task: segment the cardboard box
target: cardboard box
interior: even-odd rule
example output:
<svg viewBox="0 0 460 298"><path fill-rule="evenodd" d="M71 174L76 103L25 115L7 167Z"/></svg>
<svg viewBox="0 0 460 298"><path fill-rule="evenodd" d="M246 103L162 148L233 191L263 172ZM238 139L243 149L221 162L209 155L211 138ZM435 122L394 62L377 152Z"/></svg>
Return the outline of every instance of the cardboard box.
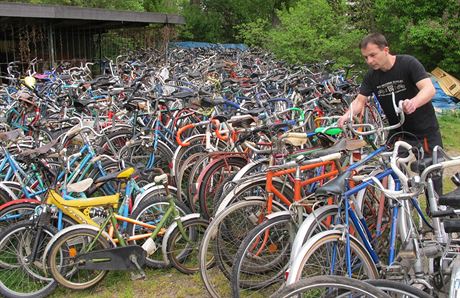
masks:
<svg viewBox="0 0 460 298"><path fill-rule="evenodd" d="M457 79L449 74L438 67L431 72L433 75L437 80L443 90L447 95L455 97L460 100L460 80Z"/></svg>

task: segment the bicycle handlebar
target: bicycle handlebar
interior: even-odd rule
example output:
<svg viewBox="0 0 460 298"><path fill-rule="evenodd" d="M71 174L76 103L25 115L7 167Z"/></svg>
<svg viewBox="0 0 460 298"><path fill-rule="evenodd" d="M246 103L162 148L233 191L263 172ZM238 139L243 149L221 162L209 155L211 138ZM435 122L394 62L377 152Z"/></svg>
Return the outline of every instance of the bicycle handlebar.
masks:
<svg viewBox="0 0 460 298"><path fill-rule="evenodd" d="M423 191L423 187L419 187L415 191L411 192L407 192L409 189L409 184L408 186L409 179L402 171L399 166L403 164L408 164L416 160L416 157L412 151L411 152L412 146L404 141L396 141L390 160L390 164L392 169L398 177L402 185L402 190L397 191L388 189L384 187L380 181L375 177L369 177L363 181L372 180L376 185L387 197L404 199L402 198L410 198L418 195ZM403 158L398 156L400 146L401 147L408 150L409 155ZM422 186L419 182L417 186Z"/></svg>
<svg viewBox="0 0 460 298"><path fill-rule="evenodd" d="M404 103L401 101L399 101L399 106L396 105L395 96L394 91L392 94L392 100L394 109L397 115L398 115L400 119L399 123L387 127L377 128L374 127L370 124L352 124L353 122L353 117L352 112L348 113L350 114L350 120L348 123L348 127L350 131L357 135L368 135L373 134L384 131L388 131L401 127L405 121L405 113L404 115L402 104ZM372 129L367 131L361 132L356 130L355 128L359 128L360 127L369 127ZM350 106L350 111L353 111L352 107L352 103Z"/></svg>

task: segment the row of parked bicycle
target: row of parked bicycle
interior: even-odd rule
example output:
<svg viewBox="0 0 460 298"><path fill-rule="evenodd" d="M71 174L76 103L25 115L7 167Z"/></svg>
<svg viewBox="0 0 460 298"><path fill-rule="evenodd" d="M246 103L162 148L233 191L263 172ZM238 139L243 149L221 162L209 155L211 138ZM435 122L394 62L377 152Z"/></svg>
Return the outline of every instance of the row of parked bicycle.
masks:
<svg viewBox="0 0 460 298"><path fill-rule="evenodd" d="M343 129L336 127L335 121L348 107L349 99L355 96L357 85L349 75L349 69L330 71L331 61L307 66L289 66L264 53L233 50L175 50L170 52L167 64L141 52L118 57L115 62L109 61L106 75L92 79L89 65L36 74L33 60L25 77L15 71L17 63L10 63L0 92L3 117L0 139L2 153L0 175L0 293L7 297L43 297L52 293L58 284L76 291L94 286L111 270L133 270L133 278L145 278L143 267L161 268L172 265L184 273L200 273L208 293L214 297L243 297L304 295L325 296L424 297L445 292L455 296L458 244L454 235L460 228L460 222L456 218L460 188L440 197L434 192L432 178L448 167L460 167L460 157L450 157L438 147L431 160L423 159L423 150L400 141L389 147L388 131L404 123L404 113L394 102L401 124L388 127L376 101L371 97L362 114Z"/></svg>

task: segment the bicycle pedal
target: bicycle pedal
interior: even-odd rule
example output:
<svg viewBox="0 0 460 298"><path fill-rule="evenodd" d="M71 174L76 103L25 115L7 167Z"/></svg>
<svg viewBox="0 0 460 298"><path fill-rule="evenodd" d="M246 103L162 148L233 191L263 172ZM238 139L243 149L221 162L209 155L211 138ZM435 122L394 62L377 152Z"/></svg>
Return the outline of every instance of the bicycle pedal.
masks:
<svg viewBox="0 0 460 298"><path fill-rule="evenodd" d="M416 259L417 257L414 251L412 250L400 250L396 258L407 259Z"/></svg>
<svg viewBox="0 0 460 298"><path fill-rule="evenodd" d="M132 272L131 273L131 279L132 281L139 280L145 280L146 278L146 276L144 272L143 271L138 273Z"/></svg>

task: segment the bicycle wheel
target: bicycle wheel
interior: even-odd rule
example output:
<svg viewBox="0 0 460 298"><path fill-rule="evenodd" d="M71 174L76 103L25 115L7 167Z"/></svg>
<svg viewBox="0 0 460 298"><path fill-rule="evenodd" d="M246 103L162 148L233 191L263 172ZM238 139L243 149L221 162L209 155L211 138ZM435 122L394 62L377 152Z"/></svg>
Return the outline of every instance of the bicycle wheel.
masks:
<svg viewBox="0 0 460 298"><path fill-rule="evenodd" d="M200 212L200 207L198 193L199 187L198 183L198 179L200 175L209 163L211 160L210 154L206 153L202 155L194 164L190 171L188 178L188 182L187 196L189 200L188 204L193 212Z"/></svg>
<svg viewBox="0 0 460 298"><path fill-rule="evenodd" d="M129 217L134 220L153 225L157 225L161 220L169 207L169 201L163 196L156 196L144 198L133 211ZM163 268L167 266L166 257L162 253L162 243L163 235L158 235L155 240L158 249L152 254L147 257L146 261L146 265L153 268ZM125 229L129 236L141 235L153 232L152 230L142 226L130 222ZM179 216L183 216L192 213L187 206L180 202L175 202L176 208L179 212ZM171 215L166 221L163 227L167 229L175 220ZM147 238L133 241L133 243L142 246L147 239Z"/></svg>
<svg viewBox="0 0 460 298"><path fill-rule="evenodd" d="M283 298L294 297L326 297L330 298L343 297L350 297L357 298L355 297L378 298L390 298L386 293L371 285L365 282L347 277L331 276L316 276L305 279L303 279L291 285L285 287L281 289L272 296L271 297Z"/></svg>
<svg viewBox="0 0 460 298"><path fill-rule="evenodd" d="M101 138L101 140L97 147L102 149L101 154L106 154L112 156L116 156L123 146L125 146L126 142L130 140L133 136L133 130L125 127L121 127L119 128L115 127L115 130L105 131L106 137Z"/></svg>
<svg viewBox="0 0 460 298"><path fill-rule="evenodd" d="M179 172L177 172L175 178L176 178L176 182L178 194L178 198L179 197L181 202L188 204L189 200L188 199L188 190L190 186L188 184L188 178L190 174L190 172L193 167L195 163L200 157L200 156L205 153L201 152L197 152L189 156L184 162L181 167Z"/></svg>
<svg viewBox="0 0 460 298"><path fill-rule="evenodd" d="M232 297L260 296L265 297L275 292L281 285L284 281L284 276L287 269L291 248L292 241L295 234L295 225L290 214L284 214L270 219L252 229L242 242L236 254L232 268Z"/></svg>
<svg viewBox="0 0 460 298"><path fill-rule="evenodd" d="M227 177L232 175L239 171L243 166L247 164L247 159L240 157L232 157L228 158L225 158L218 161L208 168L204 174L201 182L199 186L198 195L200 206L200 212L205 219L209 219L214 213L215 205L217 201L215 197L216 192L220 185L224 182Z"/></svg>
<svg viewBox="0 0 460 298"><path fill-rule="evenodd" d="M43 254L46 246L49 241L57 232L55 228L51 227L43 227L43 232L38 246L37 255L34 261L30 262L28 259L31 255L34 242L38 235L36 224L31 221L24 221L13 224L0 233L0 294L6 297L45 297L52 293L58 284L52 279L44 266L44 258Z"/></svg>
<svg viewBox="0 0 460 298"><path fill-rule="evenodd" d="M8 207L0 211L0 232L4 228L8 227L12 224L25 220L29 220L33 215L36 208L40 205L32 203L18 203L20 204L15 204ZM74 220L66 215L63 215L62 220L62 224L64 228L72 225L76 224ZM57 214L53 214L51 218L51 225L54 227L58 227L58 219Z"/></svg>
<svg viewBox="0 0 460 298"><path fill-rule="evenodd" d="M200 272L203 281L208 292L214 297L229 297L231 292L229 280L234 257L243 239L259 222L259 220L265 216L266 202L263 198L254 198L238 202L230 206L216 216L211 222L205 233L199 250ZM212 258L216 259L216 266L211 267L207 267L207 261ZM283 206L275 203L273 211L279 211Z"/></svg>
<svg viewBox="0 0 460 298"><path fill-rule="evenodd" d="M373 280L366 280L366 282L381 290L386 293L391 297L398 298L428 298L432 297L432 296L415 287L399 282L389 280L375 279Z"/></svg>
<svg viewBox="0 0 460 298"><path fill-rule="evenodd" d="M34 211L38 204L30 203L20 203L9 206L5 208L0 211L0 231L13 224L20 221L27 220L34 214Z"/></svg>
<svg viewBox="0 0 460 298"><path fill-rule="evenodd" d="M81 228L76 230L72 229L60 235L50 248L47 257L48 269L54 279L61 285L67 288L75 290L83 290L94 286L104 278L108 271L89 270L81 268L80 264L76 261L78 256L90 252L110 248L111 244L102 236L98 236L98 232L87 228Z"/></svg>
<svg viewBox="0 0 460 298"><path fill-rule="evenodd" d="M289 270L288 284L303 278L319 275L330 275L347 276L348 272L346 253L346 241L343 240L343 233L338 229L333 231L327 231L319 233L306 242L302 250L296 257ZM375 265L369 254L358 240L350 236L350 268L353 278L360 279L374 279L378 277L378 273Z"/></svg>
<svg viewBox="0 0 460 298"><path fill-rule="evenodd" d="M186 274L191 274L199 271L198 249L203 238L205 232L210 222L204 219L196 218L194 219L187 220L181 224L183 224L183 233L178 224L168 237L166 250L168 259L173 266L180 271ZM212 265L215 259L211 258L206 261L206 268Z"/></svg>
<svg viewBox="0 0 460 298"><path fill-rule="evenodd" d="M167 145L160 141L158 141L156 150L151 142L147 142L143 140L137 140L139 141L128 142L120 151L119 157L124 160L128 163L134 165L142 165L151 168L155 167L160 168L165 172L169 172L171 165L172 158L173 154Z"/></svg>

